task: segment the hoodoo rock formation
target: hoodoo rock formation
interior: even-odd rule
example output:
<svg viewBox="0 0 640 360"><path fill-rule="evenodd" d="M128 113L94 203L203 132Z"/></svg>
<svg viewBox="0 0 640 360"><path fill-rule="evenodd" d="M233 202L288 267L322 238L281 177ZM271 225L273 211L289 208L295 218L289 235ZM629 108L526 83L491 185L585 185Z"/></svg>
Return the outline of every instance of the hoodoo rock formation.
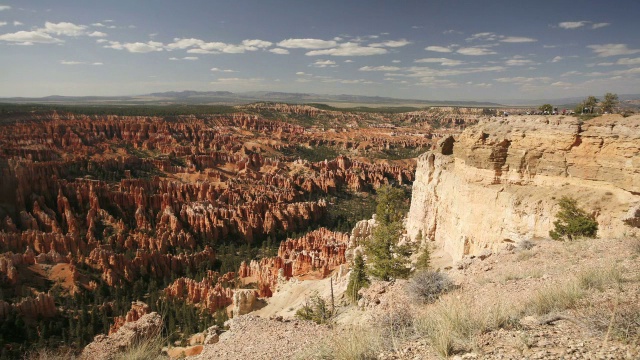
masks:
<svg viewBox="0 0 640 360"><path fill-rule="evenodd" d="M563 116L513 117L485 121L464 131L458 138L444 145L437 151L429 152L419 157L407 227L408 235L414 240L420 232L425 241L434 241L455 260L467 255L476 255L485 250L498 250L519 241L547 237L553 225L558 208L557 201L563 196L573 196L582 207L594 215L599 224L599 237L620 237L637 231L637 209L640 202L640 116L624 117L617 115L606 115L583 123L576 118Z"/></svg>

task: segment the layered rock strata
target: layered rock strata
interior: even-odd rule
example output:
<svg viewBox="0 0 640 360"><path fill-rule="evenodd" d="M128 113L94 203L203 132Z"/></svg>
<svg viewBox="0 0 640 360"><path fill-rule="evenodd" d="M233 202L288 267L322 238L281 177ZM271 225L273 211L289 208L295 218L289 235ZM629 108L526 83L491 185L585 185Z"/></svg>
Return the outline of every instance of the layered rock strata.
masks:
<svg viewBox="0 0 640 360"><path fill-rule="evenodd" d="M426 241L433 241L456 260L466 255L477 255L486 250L496 251L520 241L548 237L558 210L557 202L563 196L571 196L599 222L599 237L622 237L638 232L637 221L640 198L640 116L627 117L608 115L581 123L577 118L558 116L519 116L485 121L464 131L457 139L450 138L442 142L438 150L427 153L419 157L407 227L408 235L414 240L420 236Z"/></svg>

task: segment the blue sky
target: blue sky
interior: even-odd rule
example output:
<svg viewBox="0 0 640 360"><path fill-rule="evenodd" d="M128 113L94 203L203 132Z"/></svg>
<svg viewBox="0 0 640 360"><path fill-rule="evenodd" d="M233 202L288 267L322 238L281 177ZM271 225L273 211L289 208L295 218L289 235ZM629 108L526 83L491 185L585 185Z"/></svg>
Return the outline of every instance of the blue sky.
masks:
<svg viewBox="0 0 640 360"><path fill-rule="evenodd" d="M395 1L227 0L141 1L0 0L0 97L63 95L129 95L181 90L274 91L372 95L406 98L442 100L499 100L601 95L609 91L621 94L640 93L640 0L592 1L545 0Z"/></svg>

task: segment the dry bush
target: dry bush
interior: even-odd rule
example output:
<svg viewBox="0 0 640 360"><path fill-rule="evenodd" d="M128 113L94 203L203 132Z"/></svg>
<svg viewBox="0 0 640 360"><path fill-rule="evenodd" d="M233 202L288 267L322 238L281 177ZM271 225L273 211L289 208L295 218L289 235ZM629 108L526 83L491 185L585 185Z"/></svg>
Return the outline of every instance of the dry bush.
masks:
<svg viewBox="0 0 640 360"><path fill-rule="evenodd" d="M452 289L453 285L447 274L439 272L431 271L419 271L410 279L407 285L407 291L411 298L421 303L433 303L442 294Z"/></svg>
<svg viewBox="0 0 640 360"><path fill-rule="evenodd" d="M531 250L534 246L535 248L535 243L531 240L529 239L525 239L517 243L516 248L517 251L524 251Z"/></svg>
<svg viewBox="0 0 640 360"><path fill-rule="evenodd" d="M405 339L409 336L413 334L414 328L414 313L409 304L402 301L395 301L391 303L389 308L378 312L373 315L373 321L377 326L383 337L391 339L393 345L395 346L397 342Z"/></svg>
<svg viewBox="0 0 640 360"><path fill-rule="evenodd" d="M162 347L168 342L168 338L164 337L160 331L159 333L151 337L141 339L130 346L121 353L117 354L114 358L114 360L153 360L168 359L168 357L162 354Z"/></svg>
<svg viewBox="0 0 640 360"><path fill-rule="evenodd" d="M390 348L389 342L384 339L378 329L372 327L358 326L334 334L331 338L326 340L314 347L300 354L296 359L305 360L313 359L316 360L371 360L376 359L379 353Z"/></svg>
<svg viewBox="0 0 640 360"><path fill-rule="evenodd" d="M577 283L573 282L568 283L552 286L548 286L538 290L533 296L534 297L525 304L526 312L537 315L545 315L554 312L574 308L578 302L585 294Z"/></svg>
<svg viewBox="0 0 640 360"><path fill-rule="evenodd" d="M517 259L519 261L524 261L528 260L532 258L536 255L536 251L532 250L522 250L518 252Z"/></svg>
<svg viewBox="0 0 640 360"><path fill-rule="evenodd" d="M584 290L589 290L596 289L603 292L607 286L614 284L620 287L623 281L622 272L616 266L604 269L600 268L593 268L580 272L577 277L579 287Z"/></svg>
<svg viewBox="0 0 640 360"><path fill-rule="evenodd" d="M471 350L477 336L485 332L500 328L511 327L517 325L517 317L519 312L515 309L506 307L500 304L492 306L484 306L474 305L472 301L450 297L440 299L425 315L416 319L416 331L427 337L434 348L441 356L446 357L457 352Z"/></svg>
<svg viewBox="0 0 640 360"><path fill-rule="evenodd" d="M636 345L640 345L640 304L634 303L621 304L615 307L612 312L605 312L600 309L593 310L586 315L587 321L598 331L604 336L608 336L623 342Z"/></svg>

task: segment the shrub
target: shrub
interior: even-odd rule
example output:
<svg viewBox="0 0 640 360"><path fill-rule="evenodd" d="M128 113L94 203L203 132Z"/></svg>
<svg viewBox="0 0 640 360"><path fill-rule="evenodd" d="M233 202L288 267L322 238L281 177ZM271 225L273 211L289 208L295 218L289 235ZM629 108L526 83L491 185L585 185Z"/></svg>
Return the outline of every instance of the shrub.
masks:
<svg viewBox="0 0 640 360"><path fill-rule="evenodd" d="M621 270L616 267L612 267L605 269L599 268L595 268L583 271L578 274L578 284L582 290L587 290L596 289L600 291L604 291L606 286L610 284L617 284L619 287L623 281Z"/></svg>
<svg viewBox="0 0 640 360"><path fill-rule="evenodd" d="M550 230L550 236L555 240L559 240L566 237L570 240L577 236L583 236L593 238L596 236L598 228L598 224L593 217L589 215L583 210L577 207L577 202L575 199L564 196L559 201L560 210L556 215L557 219L554 223L554 230Z"/></svg>
<svg viewBox="0 0 640 360"><path fill-rule="evenodd" d="M307 300L301 308L297 310L295 316L302 320L308 320L316 322L318 324L323 324L328 323L333 316L333 311L324 299L315 293L311 298Z"/></svg>
<svg viewBox="0 0 640 360"><path fill-rule="evenodd" d="M449 290L454 286L446 274L440 272L430 271L419 271L411 278L407 286L407 290L411 297L420 302L425 303L430 303L435 301L443 293Z"/></svg>
<svg viewBox="0 0 640 360"><path fill-rule="evenodd" d="M369 282L365 269L365 265L364 260L362 255L359 251L355 256L352 270L349 278L349 282L346 291L348 299L353 303L357 302L359 298L359 294L358 293L361 288L367 286Z"/></svg>
<svg viewBox="0 0 640 360"><path fill-rule="evenodd" d="M433 347L442 357L447 357L458 351L471 350L476 337L481 334L496 329L510 327L516 323L515 319L518 315L518 311L510 307L503 306L499 304L490 307L474 305L474 301L467 299L461 299L453 297L447 297L439 300L432 309L416 320L416 332L426 335Z"/></svg>
<svg viewBox="0 0 640 360"><path fill-rule="evenodd" d="M525 308L529 313L537 315L545 315L556 311L560 311L573 308L577 305L578 301L584 296L584 293L577 283L568 283L563 285L543 288L537 291L537 292L531 300L526 303Z"/></svg>

